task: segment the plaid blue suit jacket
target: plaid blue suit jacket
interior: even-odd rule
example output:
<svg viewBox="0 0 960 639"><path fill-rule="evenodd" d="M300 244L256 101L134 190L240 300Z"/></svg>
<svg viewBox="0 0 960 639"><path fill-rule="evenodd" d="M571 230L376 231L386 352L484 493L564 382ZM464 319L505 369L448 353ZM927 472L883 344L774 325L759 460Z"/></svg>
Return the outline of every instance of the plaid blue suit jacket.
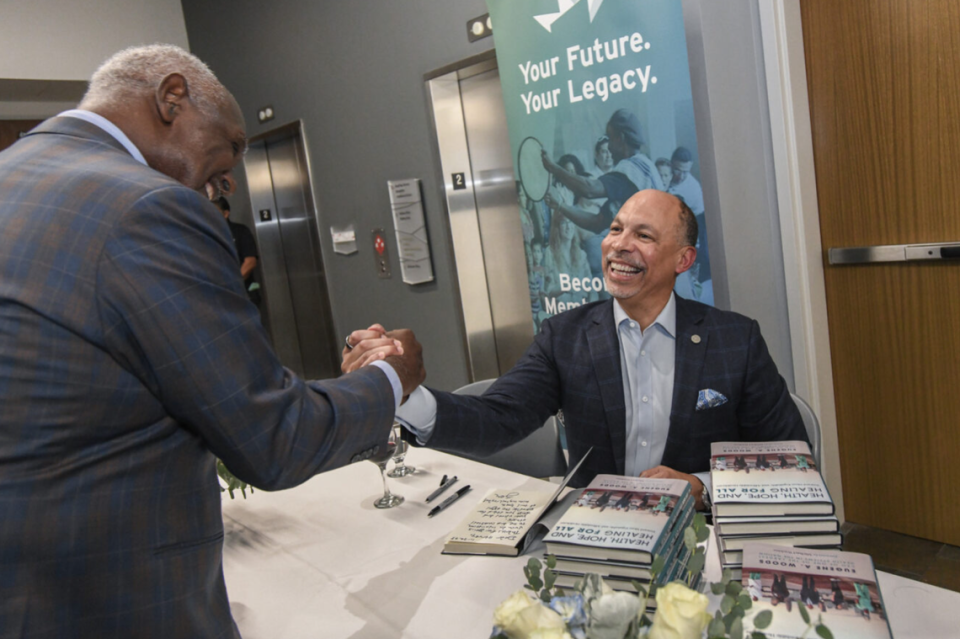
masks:
<svg viewBox="0 0 960 639"><path fill-rule="evenodd" d="M235 637L221 566L223 531L214 454L242 479L268 490L297 485L321 470L342 466L385 441L394 412L393 390L383 372L372 368L329 382L305 382L280 365L244 290L227 222L201 195L134 160L115 140L90 123L70 118L53 118L0 155L0 593L0 637L184 637Z"/></svg>
<svg viewBox="0 0 960 639"><path fill-rule="evenodd" d="M572 309L548 319L521 360L479 398L433 391L438 405L436 425L428 445L445 450L487 454L518 441L543 424L547 417L562 409L571 461L579 459L593 446L593 452L570 483L583 487L599 473L625 474L626 437L625 409L619 344L611 299ZM802 419L768 351L756 320L677 297L676 360L672 410L662 464L684 473L709 471L710 443L717 441L807 440ZM729 398L725 404L705 410L696 411L699 390L714 389Z"/></svg>

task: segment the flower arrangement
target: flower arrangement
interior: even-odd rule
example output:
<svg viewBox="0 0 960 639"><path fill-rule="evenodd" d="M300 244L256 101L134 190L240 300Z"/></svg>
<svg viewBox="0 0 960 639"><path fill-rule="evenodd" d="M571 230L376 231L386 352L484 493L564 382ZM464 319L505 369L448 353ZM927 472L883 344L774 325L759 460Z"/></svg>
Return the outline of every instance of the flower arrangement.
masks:
<svg viewBox="0 0 960 639"><path fill-rule="evenodd" d="M699 583L705 563L705 549L703 545L710 533L702 514L697 514L692 523L684 532L684 543L690 553L685 578L648 590L638 581L631 582L637 593L613 591L597 574L587 574L569 593L556 586L555 557L547 556L545 568L539 560L531 558L523 569L528 583L500 604L494 611L494 626L491 639L693 639L701 639L705 632L708 639L766 639L762 629L769 627L773 616L769 610L747 617L753 601L738 582L732 580L730 571L724 571L721 581L710 585L711 593L721 596L718 609L712 614L707 611L711 599L690 586ZM803 606L797 606L807 626L805 637L811 630L823 639L833 639L832 632L818 620L814 623ZM652 564L651 584L656 584L665 562L658 556ZM652 595L657 603L652 619L648 616L648 599Z"/></svg>

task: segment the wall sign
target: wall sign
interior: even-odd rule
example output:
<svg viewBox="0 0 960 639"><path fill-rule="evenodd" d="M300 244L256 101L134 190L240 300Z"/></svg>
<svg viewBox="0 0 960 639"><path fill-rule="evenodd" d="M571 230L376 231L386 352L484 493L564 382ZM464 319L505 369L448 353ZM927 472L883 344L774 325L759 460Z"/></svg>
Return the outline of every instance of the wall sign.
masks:
<svg viewBox="0 0 960 639"><path fill-rule="evenodd" d="M403 281L412 285L433 281L434 277L431 260L430 246L427 235L422 204L419 179L388 180L389 193Z"/></svg>

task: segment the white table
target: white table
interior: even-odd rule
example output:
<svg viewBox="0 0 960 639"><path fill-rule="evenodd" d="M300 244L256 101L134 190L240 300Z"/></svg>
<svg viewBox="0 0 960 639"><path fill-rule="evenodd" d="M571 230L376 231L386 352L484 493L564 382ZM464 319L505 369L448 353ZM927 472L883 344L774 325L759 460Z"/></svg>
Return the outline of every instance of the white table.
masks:
<svg viewBox="0 0 960 639"><path fill-rule="evenodd" d="M556 489L555 485L434 451L416 448L408 457L421 472L403 479L390 480L392 488L408 500L398 508L377 511L371 504L382 492L378 469L371 463L359 463L318 476L296 489L274 493L257 492L245 500L224 498L223 510L225 530L224 567L228 592L234 616L245 639L313 639L322 637L360 639L413 639L488 638L496 605L524 584L522 569L528 558L441 556L444 539L490 488ZM960 594L880 572L880 585L896 639L954 639L960 635ZM426 518L430 506L423 501L437 486L443 474L460 476L459 486L470 484L473 490L435 518ZM720 565L712 548L707 577L715 579Z"/></svg>

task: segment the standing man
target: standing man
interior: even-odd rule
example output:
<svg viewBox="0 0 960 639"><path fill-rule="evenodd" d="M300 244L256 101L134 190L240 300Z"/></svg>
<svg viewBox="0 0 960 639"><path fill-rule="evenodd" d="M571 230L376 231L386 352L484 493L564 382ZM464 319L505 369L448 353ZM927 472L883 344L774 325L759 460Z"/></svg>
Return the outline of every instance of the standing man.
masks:
<svg viewBox="0 0 960 639"><path fill-rule="evenodd" d="M214 203L227 221L237 253L240 266L240 273L250 300L259 308L261 300L259 285L254 278L254 270L258 263L258 254L255 240L253 234L245 225L233 222L230 218L230 206L229 201L221 195Z"/></svg>
<svg viewBox="0 0 960 639"><path fill-rule="evenodd" d="M697 223L690 209L674 196L651 188L637 193L621 207L603 244L605 284L613 299L585 305L548 318L522 359L478 398L419 388L397 414L423 444L443 450L488 454L521 440L562 409L571 461L594 449L573 479L574 485L586 485L598 473L682 479L689 481L699 509L705 509L712 441L807 440L802 420L786 386L770 356L755 320L682 298L672 293L677 276L690 268L696 256ZM382 339L378 331L354 331L351 341L365 340L344 356L343 371L353 370L378 354Z"/></svg>
<svg viewBox="0 0 960 639"><path fill-rule="evenodd" d="M0 155L0 473L0 635L7 637L120 637L157 638L236 637L221 567L223 530L215 462L217 456L241 479L268 491L297 485L318 472L369 457L386 442L398 401L424 379L418 345L409 333L400 335L404 353L389 347L375 367L328 382L303 381L280 364L244 290L228 229L209 199L234 190L232 171L246 148L244 121L237 103L203 63L178 47L160 45L123 50L98 68L78 109L48 120Z"/></svg>

